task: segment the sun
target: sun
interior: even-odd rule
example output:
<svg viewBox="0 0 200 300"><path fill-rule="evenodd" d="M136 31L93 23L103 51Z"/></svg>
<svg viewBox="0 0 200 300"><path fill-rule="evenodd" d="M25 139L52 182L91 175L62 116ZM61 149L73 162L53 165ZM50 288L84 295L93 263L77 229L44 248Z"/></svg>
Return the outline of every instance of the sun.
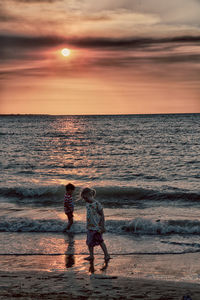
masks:
<svg viewBox="0 0 200 300"><path fill-rule="evenodd" d="M70 49L66 48L63 48L61 51L62 55L65 56L69 56L71 53Z"/></svg>

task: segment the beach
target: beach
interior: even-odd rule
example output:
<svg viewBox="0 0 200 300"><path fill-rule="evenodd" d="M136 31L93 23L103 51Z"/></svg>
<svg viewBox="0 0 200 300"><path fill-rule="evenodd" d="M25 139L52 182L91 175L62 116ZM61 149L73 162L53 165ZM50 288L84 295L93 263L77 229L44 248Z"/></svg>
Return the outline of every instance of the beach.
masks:
<svg viewBox="0 0 200 300"><path fill-rule="evenodd" d="M132 269L133 273L135 268L135 258L130 256L121 258L116 256L109 262L114 266L115 272L109 271L109 265L107 269L97 273L89 271L90 265L89 261L85 263L88 268L88 272L82 268L82 264L75 268L61 271L35 271L31 270L19 271L0 271L0 299L87 299L150 299L154 300L159 299L173 300L182 299L183 296L190 295L192 300L200 300L200 285L197 283L152 279L148 279L132 274L126 274L126 269ZM102 257L97 256L95 260L94 267L103 262ZM51 256L49 263L53 260ZM38 257L34 259L39 261Z"/></svg>
<svg viewBox="0 0 200 300"><path fill-rule="evenodd" d="M164 300L181 299L185 295L190 295L192 300L199 300L200 294L200 288L198 284L180 283L168 282L125 278L121 277L103 276L77 276L76 272L72 275L77 279L71 278L72 274L63 274L43 272L42 273L32 272L6 273L1 271L0 275L1 279L1 292L0 299L70 299L150 299L155 300L160 299Z"/></svg>
<svg viewBox="0 0 200 300"><path fill-rule="evenodd" d="M200 300L200 285L196 282L181 281L180 276L181 270L174 271L174 281L167 272L165 262L168 261L169 269L172 262L170 256L164 259L157 257L153 260L159 260L159 269L157 263L157 268L158 278L165 278L165 280L154 279L150 276L151 270L148 275L139 273L139 269L137 265L139 259L135 256L113 256L106 268L101 255L95 257L94 265L88 262L84 261L84 256L79 256L75 257L77 264L67 269L63 262L63 267L60 261L64 262L65 258L56 256L42 257L38 256L32 257L12 257L12 263L18 264L21 259L21 269L13 271L11 261L9 270L6 271L0 270L0 299L95 299L134 299L169 300L182 299L183 296L189 295L192 300ZM145 262L148 270L150 264L155 267L155 263L152 261L152 257L140 256L140 263ZM184 258L188 261L194 259L199 259L199 255L191 254ZM49 266L49 270L36 270L36 265L41 266L45 264ZM177 261L182 261L181 255L177 255ZM30 264L35 267L32 270ZM171 270L175 270L173 264ZM53 264L54 270L50 269ZM29 270L27 267L29 260ZM172 280L167 280L167 276ZM26 265L23 270L23 264ZM4 260L8 259L5 256Z"/></svg>

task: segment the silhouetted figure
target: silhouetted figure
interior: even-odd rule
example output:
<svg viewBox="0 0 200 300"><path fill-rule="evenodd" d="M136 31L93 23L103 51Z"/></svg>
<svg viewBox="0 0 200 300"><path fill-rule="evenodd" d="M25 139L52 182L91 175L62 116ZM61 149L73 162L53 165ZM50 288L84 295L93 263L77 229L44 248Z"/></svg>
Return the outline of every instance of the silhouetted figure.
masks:
<svg viewBox="0 0 200 300"><path fill-rule="evenodd" d="M70 229L73 223L73 217L74 205L72 197L73 193L75 189L75 186L72 184L70 183L66 185L66 193L64 197L64 211L68 218L68 224L66 229L64 229L64 232Z"/></svg>
<svg viewBox="0 0 200 300"><path fill-rule="evenodd" d="M75 264L74 249L74 234L72 233L68 233L66 236L65 242L69 245L68 246L66 251L65 262L66 268L70 268Z"/></svg>

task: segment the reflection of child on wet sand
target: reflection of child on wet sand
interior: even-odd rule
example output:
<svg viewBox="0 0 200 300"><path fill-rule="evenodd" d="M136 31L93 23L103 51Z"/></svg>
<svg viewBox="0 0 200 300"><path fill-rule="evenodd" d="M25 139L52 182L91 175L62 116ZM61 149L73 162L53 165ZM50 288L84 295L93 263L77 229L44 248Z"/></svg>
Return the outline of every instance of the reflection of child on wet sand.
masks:
<svg viewBox="0 0 200 300"><path fill-rule="evenodd" d="M81 197L85 200L86 204L87 214L87 239L86 243L87 243L90 255L90 256L84 259L91 261L94 259L94 247L98 245L103 249L105 261L109 261L110 257L108 253L107 249L102 237L102 233L105 232L104 221L104 216L103 209L100 203L94 199L95 194L96 194L95 190L88 188L84 188L81 194Z"/></svg>
<svg viewBox="0 0 200 300"><path fill-rule="evenodd" d="M72 184L70 183L66 185L66 193L64 197L64 209L66 216L67 214L68 220L68 225L66 229L67 230L69 230L71 227L73 223L73 216L74 206L73 202L72 195L75 189L75 186Z"/></svg>
<svg viewBox="0 0 200 300"><path fill-rule="evenodd" d="M68 245L66 252L65 261L66 268L70 268L75 264L74 249L74 234L69 232L68 235L65 235L65 241Z"/></svg>

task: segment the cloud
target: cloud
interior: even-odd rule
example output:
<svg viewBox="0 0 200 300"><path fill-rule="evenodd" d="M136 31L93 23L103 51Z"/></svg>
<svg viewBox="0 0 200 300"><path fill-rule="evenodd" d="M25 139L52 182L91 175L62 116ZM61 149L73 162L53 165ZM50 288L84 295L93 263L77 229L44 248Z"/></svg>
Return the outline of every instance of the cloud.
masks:
<svg viewBox="0 0 200 300"><path fill-rule="evenodd" d="M191 43L200 43L200 36L184 36L161 38L115 38L99 37L67 38L59 36L32 36L10 35L0 34L0 42L2 46L6 48L11 47L32 48L30 49L36 48L51 47L60 45L64 43L73 46L77 46L85 48L108 49L112 49L119 50L123 49L126 50L138 48L145 48L153 44L164 45L170 43L172 45L178 43L190 44Z"/></svg>
<svg viewBox="0 0 200 300"><path fill-rule="evenodd" d="M6 8L4 7L2 3L0 3L0 23L5 23L15 21L20 19L14 15L13 14L8 12Z"/></svg>
<svg viewBox="0 0 200 300"><path fill-rule="evenodd" d="M166 64L190 62L191 63L200 62L199 50L200 48L200 36L188 36L165 38L102 38L98 37L94 38L68 38L57 36L33 36L7 35L0 34L0 43L2 46L0 50L0 56L1 64L5 64L10 61L22 61L45 60L45 53L42 51L46 49L48 50L60 47L60 49L64 45L77 48L81 53L81 49L85 49L89 51L85 59L86 60L84 64L96 66L130 66L136 63L145 62L164 63ZM81 64L81 56L78 60L77 64ZM75 60L73 63L76 64Z"/></svg>
<svg viewBox="0 0 200 300"><path fill-rule="evenodd" d="M187 69L187 73L191 75L191 80L195 78L199 78L198 74L200 67L200 36L187 36L168 38L114 38L74 38L68 39L64 37L56 36L38 36L4 35L0 34L0 42L2 46L0 50L0 63L3 68L0 73L1 79L6 79L15 76L28 76L37 77L46 76L71 77L82 76L88 72L100 71L113 72L116 70L122 72L143 72L153 72L163 76L167 76L167 69L171 69L172 66L177 69ZM79 49L79 53L77 57L68 62L57 60L55 56L48 58L45 56L46 50L62 48L63 44ZM179 73L180 77L180 72L175 70L175 74ZM189 72L188 70L193 68L194 70Z"/></svg>
<svg viewBox="0 0 200 300"><path fill-rule="evenodd" d="M7 60L18 59L22 59L28 56L29 56L30 59L29 52L30 50L32 53L31 59L35 58L34 57L34 52L38 51L45 48L57 46L61 44L61 43L65 40L60 37L54 36L28 36L14 35L10 35L0 34L0 42L1 46L0 51L0 59Z"/></svg>
<svg viewBox="0 0 200 300"><path fill-rule="evenodd" d="M28 36L16 35L12 35L0 34L0 42L3 47L11 47L32 48L40 48L44 47L55 46L61 44L64 40L64 39L58 36Z"/></svg>
<svg viewBox="0 0 200 300"><path fill-rule="evenodd" d="M145 1L147 0L106 0L96 1L86 0L82 2L84 3L83 9L87 10L91 12L104 11L113 11L126 10L130 12L149 14L155 14L160 16L161 22L174 23L182 23L186 24L187 23L200 24L200 17L199 19L200 11L200 1L196 0L179 0L169 1L151 0Z"/></svg>
<svg viewBox="0 0 200 300"><path fill-rule="evenodd" d="M122 48L126 49L133 48L131 49L138 48L145 48L150 45L153 44L180 43L193 43L200 42L200 36L182 36L178 37L158 38L100 38L87 38L73 39L69 39L68 42L74 45L82 47L95 48L113 48L117 50Z"/></svg>
<svg viewBox="0 0 200 300"><path fill-rule="evenodd" d="M20 21L18 20L20 19L15 16L13 16L2 11L0 13L0 23L2 23L14 21Z"/></svg>
<svg viewBox="0 0 200 300"><path fill-rule="evenodd" d="M26 33L35 33L39 30L45 33L51 32L63 34L65 31L70 35L82 35L93 36L98 35L111 37L140 35L147 36L164 36L179 32L183 35L190 32L199 32L200 28L200 2L196 0L178 0L170 1L150 0L146 1L142 0L102 0L100 1L88 0L13 0L4 1L2 5L6 10L8 14L4 14L4 20L9 19L9 16L16 16L19 22L10 22L6 21L3 28L8 32L15 32L20 31Z"/></svg>

